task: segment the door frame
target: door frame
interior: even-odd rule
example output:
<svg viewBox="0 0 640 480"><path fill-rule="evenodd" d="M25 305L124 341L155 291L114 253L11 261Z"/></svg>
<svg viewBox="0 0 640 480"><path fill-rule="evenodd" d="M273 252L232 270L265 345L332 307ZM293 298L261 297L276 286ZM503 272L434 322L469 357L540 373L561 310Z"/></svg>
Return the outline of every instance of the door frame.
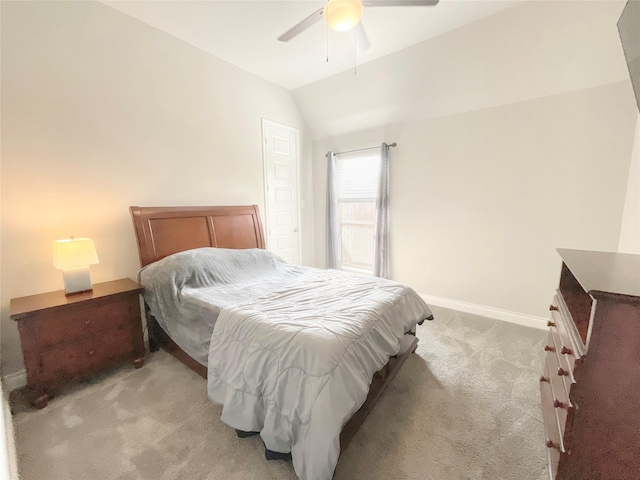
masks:
<svg viewBox="0 0 640 480"><path fill-rule="evenodd" d="M266 147L267 143L266 133L266 126L269 125L279 128L288 129L294 133L296 145L296 194L295 198L296 206L296 217L297 231L294 231L296 237L298 248L298 264L302 264L302 258L301 223L301 199L300 176L300 141L299 129L292 126L261 117L261 133L263 166L263 190L265 210L264 218L265 232L266 230L265 241L266 249L270 249L270 238L269 209L268 184L267 151Z"/></svg>

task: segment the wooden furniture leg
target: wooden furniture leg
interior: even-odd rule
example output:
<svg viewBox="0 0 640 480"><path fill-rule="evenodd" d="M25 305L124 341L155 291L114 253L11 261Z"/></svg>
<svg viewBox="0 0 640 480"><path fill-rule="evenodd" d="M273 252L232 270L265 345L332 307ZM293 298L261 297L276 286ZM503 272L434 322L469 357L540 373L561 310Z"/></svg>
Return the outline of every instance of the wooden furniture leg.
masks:
<svg viewBox="0 0 640 480"><path fill-rule="evenodd" d="M46 407L51 397L47 393L41 392L32 402L35 407L39 409L42 409Z"/></svg>

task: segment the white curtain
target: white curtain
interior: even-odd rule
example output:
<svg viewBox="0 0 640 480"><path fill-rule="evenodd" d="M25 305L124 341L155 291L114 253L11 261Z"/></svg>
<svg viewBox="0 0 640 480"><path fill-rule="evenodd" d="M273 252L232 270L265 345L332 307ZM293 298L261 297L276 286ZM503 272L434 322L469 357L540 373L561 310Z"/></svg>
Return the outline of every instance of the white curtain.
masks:
<svg viewBox="0 0 640 480"><path fill-rule="evenodd" d="M327 178L327 195L326 228L326 264L327 268L340 269L340 231L338 215L338 186L337 163L337 156L335 152L328 152L327 157L328 161Z"/></svg>
<svg viewBox="0 0 640 480"><path fill-rule="evenodd" d="M389 219L389 147L386 143L382 143L380 150L381 159L379 180L376 204L376 215L374 227L374 275L383 278L389 278L388 255Z"/></svg>

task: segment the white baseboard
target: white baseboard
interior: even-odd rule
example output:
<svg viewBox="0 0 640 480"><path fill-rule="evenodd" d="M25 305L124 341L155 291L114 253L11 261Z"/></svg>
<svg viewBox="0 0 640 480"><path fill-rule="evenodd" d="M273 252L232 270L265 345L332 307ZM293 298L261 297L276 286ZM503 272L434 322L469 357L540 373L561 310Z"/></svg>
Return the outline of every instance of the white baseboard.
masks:
<svg viewBox="0 0 640 480"><path fill-rule="evenodd" d="M27 379L26 370L22 370L20 371L6 375L2 378L5 390L10 393L13 389L24 387L27 383Z"/></svg>
<svg viewBox="0 0 640 480"><path fill-rule="evenodd" d="M534 328L543 329L547 329L547 323L548 319L531 315L491 307L450 299L426 294L418 293L428 304L483 316L512 323Z"/></svg>

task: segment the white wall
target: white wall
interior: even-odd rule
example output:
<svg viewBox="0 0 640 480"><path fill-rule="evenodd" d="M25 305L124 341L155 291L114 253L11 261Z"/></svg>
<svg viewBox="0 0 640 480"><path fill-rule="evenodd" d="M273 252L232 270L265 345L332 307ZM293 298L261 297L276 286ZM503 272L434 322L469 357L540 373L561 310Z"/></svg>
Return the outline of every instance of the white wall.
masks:
<svg viewBox="0 0 640 480"><path fill-rule="evenodd" d="M564 93L628 79L629 75L621 46L616 24L626 0L528 2L370 63L359 66L355 75L352 70L295 90L294 95L315 140L376 127L439 117Z"/></svg>
<svg viewBox="0 0 640 480"><path fill-rule="evenodd" d="M639 114L636 121L635 138L633 150L627 185L626 194L618 251L624 253L631 253L640 254L640 116Z"/></svg>
<svg viewBox="0 0 640 480"><path fill-rule="evenodd" d="M347 72L293 91L314 136L314 159L316 264L324 265L325 152L330 149L343 150L396 141L398 145L391 156L391 276L427 294L488 307L544 317L559 276L560 261L554 249L560 247L616 251L619 242L637 112L616 26L624 2L530 2L360 67L356 75Z"/></svg>
<svg viewBox="0 0 640 480"><path fill-rule="evenodd" d="M17 461L15 447L13 421L4 387L0 379L0 400L2 404L0 418L0 479L5 480L14 479L18 479L17 466ZM2 225L0 221L0 249L1 251ZM1 205L1 168L0 170L0 207ZM2 325L0 321L0 344L2 337ZM2 92L0 88L0 106L2 103ZM2 263L0 260L0 279L2 270ZM2 143L2 137L0 134L0 152ZM2 127L1 118L0 114L0 132ZM0 25L2 10L0 7ZM0 358L3 355L0 349ZM0 71L2 62L0 60ZM1 291L1 281L0 283L0 293Z"/></svg>
<svg viewBox="0 0 640 480"><path fill-rule="evenodd" d="M72 235L93 237L101 263L92 268L92 280L97 282L135 276L139 264L128 206L263 204L261 116L301 129L302 199L311 211L310 139L291 93L97 2L2 2L2 295L2 363L4 375L23 369L19 336L8 312L9 298L63 288L61 274L52 267L52 241ZM311 216L303 211L303 259L308 264L313 259Z"/></svg>

